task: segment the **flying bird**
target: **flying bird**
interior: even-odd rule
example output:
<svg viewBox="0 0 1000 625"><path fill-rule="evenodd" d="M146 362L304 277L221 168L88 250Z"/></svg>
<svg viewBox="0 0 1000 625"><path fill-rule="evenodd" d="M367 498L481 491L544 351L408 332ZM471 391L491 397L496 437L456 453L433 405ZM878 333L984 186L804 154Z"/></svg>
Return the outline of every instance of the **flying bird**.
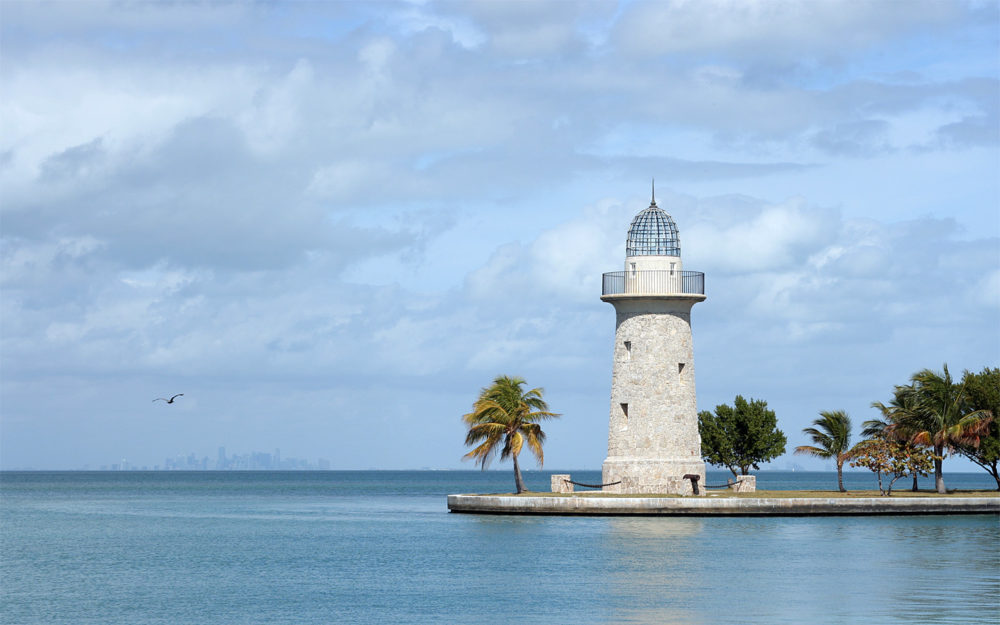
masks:
<svg viewBox="0 0 1000 625"><path fill-rule="evenodd" d="M160 400L164 401L168 404L172 404L177 397L183 396L183 392L179 394L173 395L170 399L162 398L157 398L153 400L152 399L153 403Z"/></svg>

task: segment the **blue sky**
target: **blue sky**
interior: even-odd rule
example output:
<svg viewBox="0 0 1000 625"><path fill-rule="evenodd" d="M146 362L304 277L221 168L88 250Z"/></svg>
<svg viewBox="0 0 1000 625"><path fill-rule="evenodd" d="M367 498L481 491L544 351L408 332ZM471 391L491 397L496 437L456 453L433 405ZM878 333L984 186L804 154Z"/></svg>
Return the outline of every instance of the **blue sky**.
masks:
<svg viewBox="0 0 1000 625"><path fill-rule="evenodd" d="M0 233L2 240L0 466L69 469L128 461L152 466L178 454L281 449L284 456L329 459L333 468L462 468L463 415L480 389L499 373L524 376L564 416L547 427L546 468L598 469L606 454L614 312L599 300L601 273L620 269L631 216L648 205L650 178L657 178L657 199L679 225L685 268L706 272L707 300L693 310L698 405L704 410L742 395L768 400L793 448L820 410L846 409L857 425L919 368L982 369L1000 362L1000 20L995 2L815 2L484 2L254 3L4 2L0 7ZM829 468L821 462L787 455L772 465ZM181 392L185 396L169 407L151 398ZM945 470L972 466L950 459Z"/></svg>

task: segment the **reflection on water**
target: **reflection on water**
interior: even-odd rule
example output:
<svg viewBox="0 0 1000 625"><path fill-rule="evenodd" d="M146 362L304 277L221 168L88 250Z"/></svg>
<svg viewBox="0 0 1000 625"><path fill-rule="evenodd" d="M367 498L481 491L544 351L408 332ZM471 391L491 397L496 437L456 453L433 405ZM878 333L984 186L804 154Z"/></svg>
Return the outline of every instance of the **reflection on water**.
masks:
<svg viewBox="0 0 1000 625"><path fill-rule="evenodd" d="M608 519L602 554L610 564L605 576L615 614L613 622L643 623L742 622L791 623L915 622L968 623L992 622L1000 610L1000 529L994 516L926 517L741 518L672 519L644 518Z"/></svg>
<svg viewBox="0 0 1000 625"><path fill-rule="evenodd" d="M618 616L630 623L699 623L698 600L703 592L703 573L697 556L706 520L699 518L626 517L607 519L607 556L613 564L608 579L608 589L615 605L619 607Z"/></svg>
<svg viewBox="0 0 1000 625"><path fill-rule="evenodd" d="M614 517L607 519L611 535L630 544L647 539L656 539L660 541L676 540L678 542L685 541L685 544L699 535L704 527L705 519L698 517L685 518L681 517Z"/></svg>

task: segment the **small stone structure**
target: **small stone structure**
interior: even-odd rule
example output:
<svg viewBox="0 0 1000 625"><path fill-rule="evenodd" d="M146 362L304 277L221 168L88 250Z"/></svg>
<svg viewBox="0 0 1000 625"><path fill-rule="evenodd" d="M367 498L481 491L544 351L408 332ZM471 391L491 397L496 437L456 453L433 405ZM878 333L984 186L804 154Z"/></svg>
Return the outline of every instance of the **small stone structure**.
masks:
<svg viewBox="0 0 1000 625"><path fill-rule="evenodd" d="M551 492L556 493L570 493L574 492L574 485L570 482L571 476L570 474L553 474L551 477Z"/></svg>
<svg viewBox="0 0 1000 625"><path fill-rule="evenodd" d="M739 493L752 492L756 492L756 476L750 475L742 475L737 477L735 482L732 483L729 487L731 491Z"/></svg>

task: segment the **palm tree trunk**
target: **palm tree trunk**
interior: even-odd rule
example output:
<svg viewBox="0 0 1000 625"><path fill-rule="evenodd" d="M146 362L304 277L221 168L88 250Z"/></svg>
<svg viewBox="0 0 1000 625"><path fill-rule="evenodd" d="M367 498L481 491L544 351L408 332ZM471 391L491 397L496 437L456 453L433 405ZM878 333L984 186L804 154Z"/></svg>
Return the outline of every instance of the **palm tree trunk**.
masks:
<svg viewBox="0 0 1000 625"><path fill-rule="evenodd" d="M837 463L838 483L839 491L843 493L843 492L847 492L843 484L842 469L843 463L842 459L838 458Z"/></svg>
<svg viewBox="0 0 1000 625"><path fill-rule="evenodd" d="M520 494L525 491L523 480L519 466L518 459L516 454L512 454L514 469L515 477L516 493Z"/></svg>
<svg viewBox="0 0 1000 625"><path fill-rule="evenodd" d="M935 445L934 449L936 457L934 461L935 477L935 487L938 494L946 494L947 492L944 481L942 469L943 455L943 445Z"/></svg>

